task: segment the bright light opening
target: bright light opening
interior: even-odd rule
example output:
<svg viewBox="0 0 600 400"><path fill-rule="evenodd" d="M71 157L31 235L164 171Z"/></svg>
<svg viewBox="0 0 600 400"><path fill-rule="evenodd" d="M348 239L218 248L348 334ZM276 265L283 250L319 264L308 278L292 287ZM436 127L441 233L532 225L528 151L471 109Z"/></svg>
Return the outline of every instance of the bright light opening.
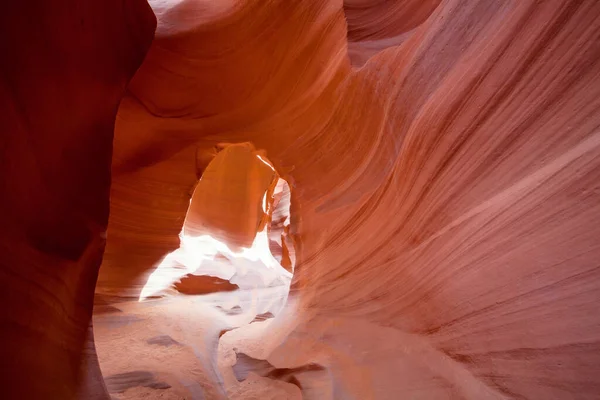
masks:
<svg viewBox="0 0 600 400"><path fill-rule="evenodd" d="M209 382L216 397L217 390L236 392L244 383L238 382L232 369L239 346L257 343L266 351L275 344L284 331L281 326L292 326L295 303L287 301L295 260L294 246L290 234L290 188L285 180L281 179L269 161L257 152L251 144L225 145L206 168L193 193L179 237L179 248L165 256L145 280L138 298L133 301L117 297L105 299L102 307L94 310L94 333L99 362L109 394L122 399L155 398L156 389L167 398L204 398L205 383Z"/></svg>
<svg viewBox="0 0 600 400"><path fill-rule="evenodd" d="M276 184L270 190L266 190L262 198L261 207L267 222L261 231L257 232L251 247L234 251L225 243L209 234L195 236L185 235L183 227L179 235L180 247L167 255L150 275L139 296L139 301L158 296L167 296L174 293L172 289L176 283L186 276L210 276L230 281L243 289L251 289L258 286L267 287L291 284L294 261L293 245L287 236L290 219L290 191L287 182L277 176ZM275 172L271 164L259 155L255 156ZM249 276L253 277L250 283L245 278Z"/></svg>

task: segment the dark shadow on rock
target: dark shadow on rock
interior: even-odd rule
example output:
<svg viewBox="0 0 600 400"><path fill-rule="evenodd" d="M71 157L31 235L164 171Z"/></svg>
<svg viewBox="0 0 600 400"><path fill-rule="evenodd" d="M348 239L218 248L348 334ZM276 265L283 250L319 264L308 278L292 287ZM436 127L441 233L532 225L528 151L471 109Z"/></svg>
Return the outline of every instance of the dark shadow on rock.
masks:
<svg viewBox="0 0 600 400"><path fill-rule="evenodd" d="M198 295L222 292L233 291L239 289L238 285L233 284L226 280L211 276L199 276L191 274L187 274L172 286L180 293L187 295Z"/></svg>
<svg viewBox="0 0 600 400"><path fill-rule="evenodd" d="M260 376L293 384L302 389L302 386L296 376L305 372L325 371L326 368L318 364L312 363L294 368L277 368L265 360L261 360L253 358L243 353L237 353L237 360L235 365L232 367L237 380L241 382L247 379L249 373L252 372Z"/></svg>
<svg viewBox="0 0 600 400"><path fill-rule="evenodd" d="M259 322L264 321L271 318L274 318L274 316L271 312L267 312L265 313L256 315L256 316L251 323L255 322Z"/></svg>
<svg viewBox="0 0 600 400"><path fill-rule="evenodd" d="M231 328L229 329L225 329L221 330L219 334L219 338L220 338L226 333L234 329L235 328Z"/></svg>
<svg viewBox="0 0 600 400"><path fill-rule="evenodd" d="M227 310L220 306L216 306L219 310L228 315L238 315L243 313L243 309L238 305L237 305Z"/></svg>
<svg viewBox="0 0 600 400"><path fill-rule="evenodd" d="M109 314L120 313L124 312L122 310L111 305L94 305L94 309L93 310L94 314L98 315L103 314Z"/></svg>
<svg viewBox="0 0 600 400"><path fill-rule="evenodd" d="M153 374L147 371L133 371L125 373L112 375L105 378L106 387L110 393L121 393L131 388L141 386L139 387L144 387L161 390L170 388L171 386L165 382L157 381Z"/></svg>
<svg viewBox="0 0 600 400"><path fill-rule="evenodd" d="M147 340L147 343L151 345L156 345L165 347L169 347L173 345L179 345L181 344L169 336L167 335L160 335L151 338Z"/></svg>

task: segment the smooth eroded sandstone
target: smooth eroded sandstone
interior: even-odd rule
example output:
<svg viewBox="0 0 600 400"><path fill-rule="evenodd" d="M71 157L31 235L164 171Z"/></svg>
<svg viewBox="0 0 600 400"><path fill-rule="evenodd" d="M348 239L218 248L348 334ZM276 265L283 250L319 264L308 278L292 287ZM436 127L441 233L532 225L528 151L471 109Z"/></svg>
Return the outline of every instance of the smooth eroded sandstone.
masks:
<svg viewBox="0 0 600 400"><path fill-rule="evenodd" d="M151 38L152 18L138 2L83 6L67 14L67 3L30 9L14 4L2 16L2 64L3 138L2 203L6 211L2 226L4 300L3 359L16 360L3 380L36 385L13 385L16 395L75 398L84 371L98 375L97 365L80 369L86 333L110 200L107 242L95 292L104 302L96 315L96 337L104 375L116 377L121 398L161 394L172 397L328 399L594 399L600 395L599 323L600 195L600 4L596 1L377 0L149 1L158 21L155 39L120 103L115 123L110 186L110 144L116 107ZM257 243L268 250L264 258L214 257L202 267L239 288L230 292L144 297L149 275L175 287L188 256L216 243L180 237L192 198L196 197L211 231L234 247ZM222 142L244 150L209 184L212 162L226 157ZM257 148L290 189L279 187L272 171L249 156ZM161 388L143 386L160 374ZM277 206L289 203L289 219ZM160 345L165 335L178 345ZM223 204L231 204L231 215L223 215ZM104 389L88 387L87 395Z"/></svg>
<svg viewBox="0 0 600 400"><path fill-rule="evenodd" d="M0 16L0 205L3 214L0 218L0 379L3 399L107 399L95 354L91 324L94 287L104 248L109 209L110 171L114 123L117 110L127 84L142 61L153 37L155 19L145 1L94 1L12 2L4 6Z"/></svg>

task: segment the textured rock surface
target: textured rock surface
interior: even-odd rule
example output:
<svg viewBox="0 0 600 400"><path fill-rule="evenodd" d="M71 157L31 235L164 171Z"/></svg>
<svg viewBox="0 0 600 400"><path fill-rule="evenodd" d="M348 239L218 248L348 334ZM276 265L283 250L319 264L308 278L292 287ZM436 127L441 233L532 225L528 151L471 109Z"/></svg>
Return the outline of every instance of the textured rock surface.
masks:
<svg viewBox="0 0 600 400"><path fill-rule="evenodd" d="M137 297L157 262L180 246L179 236L194 188L221 143L251 143L264 153L291 189L291 221L288 238L295 244L294 290L285 312L233 330L212 312L185 298L147 308L153 337L167 334L183 346L159 347L176 353L197 382L168 379L166 393L215 398L299 398L299 387L259 376L264 365L286 371L317 364L327 371L305 371L300 385L305 399L596 398L600 395L600 268L600 4L596 1L368 1L205 1L150 1L158 20L156 38L120 105L115 127L108 239L96 291L108 298ZM35 395L41 398L71 398L75 395L93 284L106 221L111 122L125 83L141 59L145 32L135 21L152 21L127 1L126 12L106 1L89 12L90 31L79 27L78 20L58 6L34 14L15 4L2 17L2 51L12 63L3 63L3 146L2 196L2 277L5 288L3 305L3 360L16 359L2 379L25 383L36 375ZM152 349L135 319L104 308L101 344L135 351L134 335ZM232 371L236 352L264 362L239 387ZM52 51L39 37L63 44L87 31L96 48L83 41ZM128 318L121 333L106 328L116 318ZM173 323L188 318L190 331L175 330ZM8 38L23 34L28 52ZM149 397L154 389L138 387L133 395ZM66 60L57 68L39 69L37 65L56 65L54 60ZM93 54L98 58L69 58L68 54ZM32 35L34 20L45 35ZM70 65L93 76L70 73ZM98 86L79 93L90 80ZM171 331L159 330L163 318ZM147 361L160 367L160 357ZM32 353L17 351L20 343Z"/></svg>
<svg viewBox="0 0 600 400"><path fill-rule="evenodd" d="M358 67L364 65L367 60L378 52L386 48L399 45L408 39L425 20L430 16L442 0L414 0L396 1L374 0L344 0L344 7L348 28L348 54L352 64Z"/></svg>
<svg viewBox="0 0 600 400"><path fill-rule="evenodd" d="M180 13L159 14L159 34L120 111L114 167L117 172L113 194L113 218L122 226L153 234L126 247L139 255L141 270L147 243L162 242L177 232L200 157L214 141L250 141L262 149L292 187L292 228L298 248L295 281L300 304L295 311L295 327L268 361L279 368L292 368L316 362L332 371L331 398L535 398L596 397L599 393L598 327L600 218L599 48L600 8L596 1L532 2L447 1L441 2L345 2L291 2L237 3L192 26L188 15L185 28L174 32ZM373 44L371 53L352 54L357 45ZM133 207L152 198L158 205L151 209ZM364 67L351 69L345 37L354 63ZM149 225L138 228L137 217ZM107 263L113 258L110 240Z"/></svg>
<svg viewBox="0 0 600 400"><path fill-rule="evenodd" d="M96 2L58 1L10 2L0 14L0 152L0 248L0 375L1 397L8 399L107 399L96 358L90 329L94 287L103 252L108 219L111 151L115 116L127 83L140 64L152 40L155 20L147 4L137 1L110 1Z"/></svg>

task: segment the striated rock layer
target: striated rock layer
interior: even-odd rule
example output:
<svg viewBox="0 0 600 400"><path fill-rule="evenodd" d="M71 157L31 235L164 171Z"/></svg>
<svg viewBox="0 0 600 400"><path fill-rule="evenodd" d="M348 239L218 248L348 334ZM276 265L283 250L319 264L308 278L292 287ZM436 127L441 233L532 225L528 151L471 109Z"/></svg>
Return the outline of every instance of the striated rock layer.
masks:
<svg viewBox="0 0 600 400"><path fill-rule="evenodd" d="M151 42L156 22L147 3L136 0L124 2L108 0L99 2L57 1L10 2L0 14L0 108L0 207L2 214L0 221L0 375L1 397L8 399L107 399L94 348L91 327L94 288L104 248L109 211L110 167L115 116L127 84L140 64Z"/></svg>
<svg viewBox="0 0 600 400"><path fill-rule="evenodd" d="M107 244L96 291L103 296L138 298L147 279L162 258L179 247L179 237L196 183L215 156L215 144L249 142L265 152L278 174L290 184L291 217L287 235L295 245L294 279L287 311L260 322L211 340L223 357L209 385L216 399L224 394L219 385L233 376L237 355L245 360L242 376L269 377L296 399L300 388L304 399L597 398L600 394L600 269L600 3L593 1L345 1L301 0L211 2L185 0L176 2L150 1L158 20L155 39L119 106L115 128ZM82 5L69 15L66 5L41 7L35 14L12 4L2 18L2 51L11 62L3 64L3 137L2 203L6 222L2 224L3 341L2 360L15 360L3 377L21 398L91 398L105 389L85 385L81 370L97 374L97 365L81 366L93 286L102 247L101 233L106 225L112 120L125 84L143 57L153 19L137 1L120 8L105 1L89 10ZM257 219L251 215L241 223L214 218L224 236L247 243ZM136 379L143 390L168 386L148 371L130 371L131 375L114 375L118 393ZM254 215L258 190L239 191L240 202ZM251 385L239 385L232 398L252 398ZM176 319L187 314L171 305L163 307ZM236 198L231 186L220 194ZM20 35L26 47L8 39Z"/></svg>

